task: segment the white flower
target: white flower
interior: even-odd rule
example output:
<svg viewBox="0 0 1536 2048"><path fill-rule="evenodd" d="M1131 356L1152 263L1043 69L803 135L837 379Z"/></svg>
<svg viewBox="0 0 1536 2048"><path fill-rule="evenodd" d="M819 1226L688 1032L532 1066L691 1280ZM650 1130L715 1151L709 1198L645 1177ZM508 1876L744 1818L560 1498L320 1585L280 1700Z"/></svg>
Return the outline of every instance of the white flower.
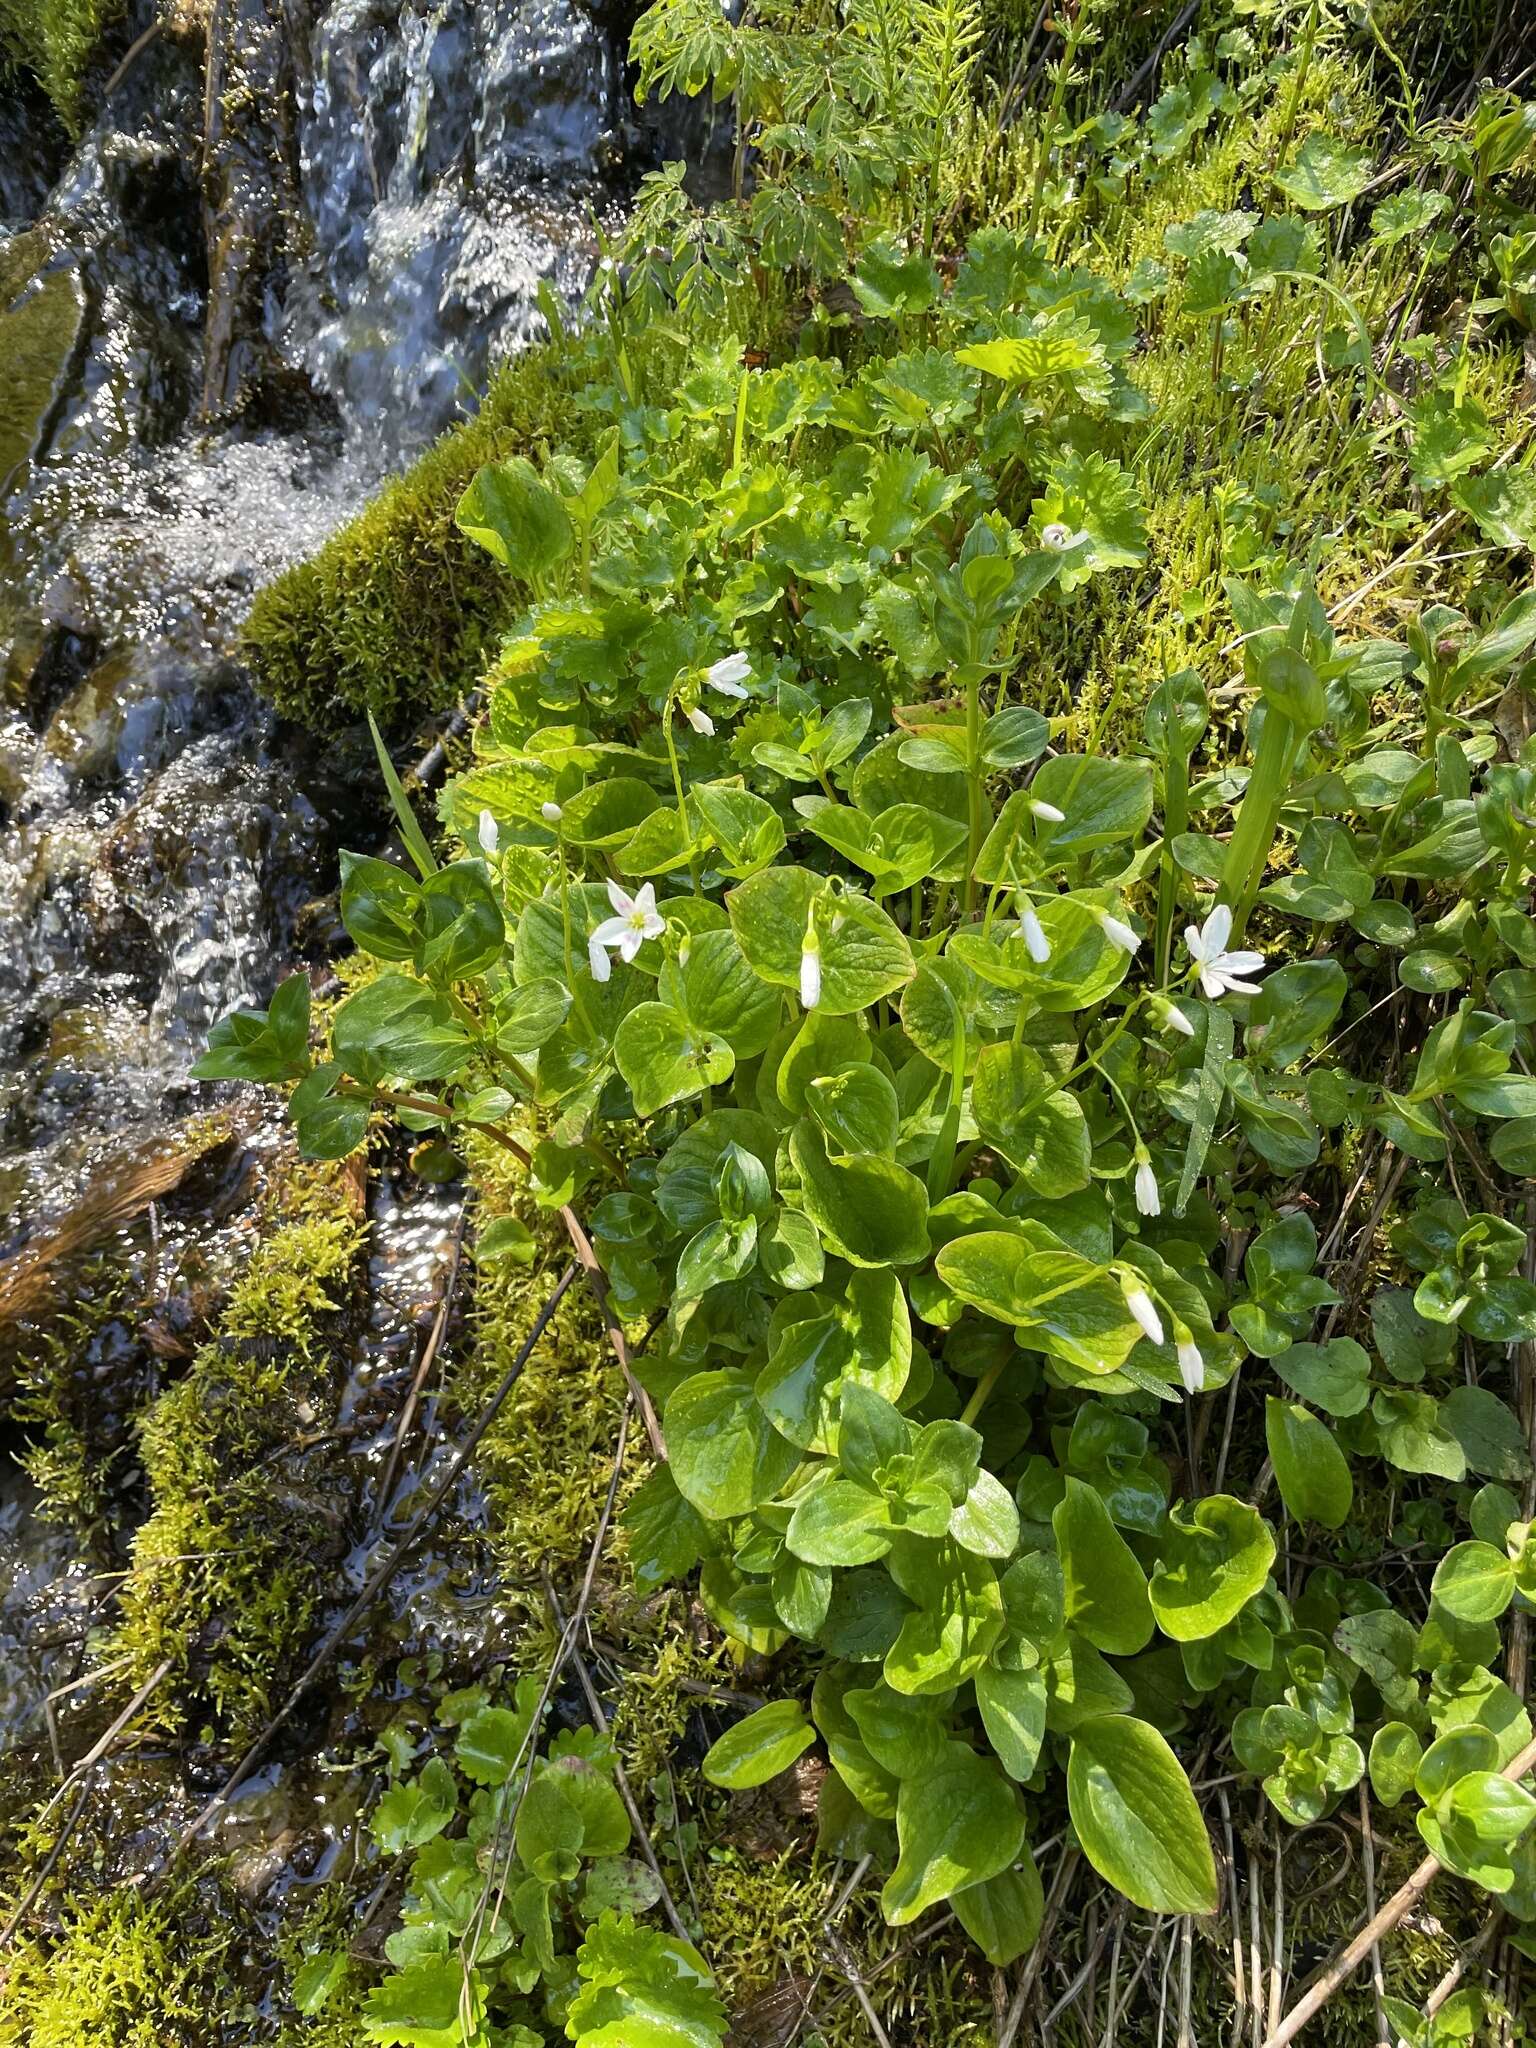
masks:
<svg viewBox="0 0 1536 2048"><path fill-rule="evenodd" d="M1134 1193L1137 1210L1141 1215L1151 1218L1158 1217L1161 1212L1160 1193L1155 1173L1148 1158L1144 1155L1138 1160L1134 1178Z"/></svg>
<svg viewBox="0 0 1536 2048"><path fill-rule="evenodd" d="M1122 1283L1126 1307L1147 1338L1155 1344L1161 1344L1164 1340L1163 1326L1155 1304L1145 1289L1138 1285Z"/></svg>
<svg viewBox="0 0 1536 2048"><path fill-rule="evenodd" d="M1250 950L1227 951L1232 928L1232 912L1228 905L1217 903L1198 931L1192 924L1185 929L1185 944L1205 995L1214 1000L1229 992L1259 994L1258 983L1242 978L1263 970L1264 955Z"/></svg>
<svg viewBox="0 0 1536 2048"><path fill-rule="evenodd" d="M1034 816L1042 821L1055 824L1065 822L1065 813L1057 807L1043 800L1030 798L1028 808Z"/></svg>
<svg viewBox="0 0 1536 2048"><path fill-rule="evenodd" d="M738 651L712 664L705 670L704 679L709 686L725 696L745 700L749 694L743 686L751 673L749 658L744 652Z"/></svg>
<svg viewBox="0 0 1536 2048"><path fill-rule="evenodd" d="M1187 1037L1195 1037L1195 1028L1180 1007L1164 998L1157 997L1152 1004L1154 1014L1161 1027Z"/></svg>
<svg viewBox="0 0 1536 2048"><path fill-rule="evenodd" d="M1064 550L1071 545L1074 537L1071 529L1063 522L1051 522L1042 529L1040 539L1042 547L1056 551Z"/></svg>
<svg viewBox="0 0 1536 2048"><path fill-rule="evenodd" d="M1051 948L1036 911L1026 902L1019 906L1019 925L1030 959L1037 963L1044 963L1050 958Z"/></svg>
<svg viewBox="0 0 1536 2048"><path fill-rule="evenodd" d="M490 857L498 850L499 836L497 824L492 812L487 808L482 808L478 818L478 841L483 852Z"/></svg>
<svg viewBox="0 0 1536 2048"><path fill-rule="evenodd" d="M545 801L541 806L541 818L548 824L552 826L557 825L561 820L563 814L561 805L552 801Z"/></svg>
<svg viewBox="0 0 1536 2048"><path fill-rule="evenodd" d="M1180 1373L1186 1391L1191 1394L1201 1391L1205 1382L1205 1368L1203 1358L1189 1331L1181 1326L1176 1329L1176 1354Z"/></svg>
<svg viewBox="0 0 1536 2048"><path fill-rule="evenodd" d="M715 729L712 718L700 708L695 707L686 711L686 718L693 730L703 736L713 736Z"/></svg>
<svg viewBox="0 0 1536 2048"><path fill-rule="evenodd" d="M1134 955L1140 947L1141 939L1133 928L1107 911L1097 910L1093 913L1102 931L1113 943L1129 954Z"/></svg>
<svg viewBox="0 0 1536 2048"><path fill-rule="evenodd" d="M815 1008L820 1000L822 985L820 942L812 921L807 926L802 943L799 986L801 1004L807 1010Z"/></svg>
<svg viewBox="0 0 1536 2048"><path fill-rule="evenodd" d="M625 963L633 961L645 940L661 936L665 929L665 921L656 909L654 884L647 882L631 897L617 882L609 881L606 887L616 915L604 921L593 930L588 941L589 964L595 981L606 982L611 974L610 951L616 951Z"/></svg>

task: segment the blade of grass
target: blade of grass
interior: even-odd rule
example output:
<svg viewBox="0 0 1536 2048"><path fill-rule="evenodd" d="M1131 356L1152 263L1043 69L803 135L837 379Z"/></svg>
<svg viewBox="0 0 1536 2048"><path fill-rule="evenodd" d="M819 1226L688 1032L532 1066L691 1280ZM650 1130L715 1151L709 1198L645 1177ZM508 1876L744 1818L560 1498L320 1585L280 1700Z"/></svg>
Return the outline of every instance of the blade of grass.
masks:
<svg viewBox="0 0 1536 2048"><path fill-rule="evenodd" d="M390 757L372 711L368 715L368 723L384 780L406 847L424 880L437 871L437 864Z"/></svg>

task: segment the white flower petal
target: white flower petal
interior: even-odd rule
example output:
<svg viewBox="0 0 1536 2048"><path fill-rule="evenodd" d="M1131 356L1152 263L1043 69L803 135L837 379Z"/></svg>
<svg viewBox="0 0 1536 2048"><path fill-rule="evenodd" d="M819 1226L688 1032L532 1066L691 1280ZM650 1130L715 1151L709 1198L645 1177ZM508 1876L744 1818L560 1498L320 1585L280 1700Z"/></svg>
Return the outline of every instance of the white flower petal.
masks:
<svg viewBox="0 0 1536 2048"><path fill-rule="evenodd" d="M1203 965L1200 970L1200 981L1203 992L1210 1000L1217 1000L1224 992L1225 984L1213 967Z"/></svg>
<svg viewBox="0 0 1536 2048"><path fill-rule="evenodd" d="M617 947L629 932L631 928L628 916L616 916L603 921L593 930L589 943L606 948Z"/></svg>
<svg viewBox="0 0 1536 2048"><path fill-rule="evenodd" d="M588 957L589 967L594 980L600 983L607 982L611 976L611 961L596 931L588 939Z"/></svg>
<svg viewBox="0 0 1536 2048"><path fill-rule="evenodd" d="M1184 932L1184 943L1192 961L1197 963L1202 961L1205 956L1203 942L1197 928L1192 924L1186 926Z"/></svg>
<svg viewBox="0 0 1536 2048"><path fill-rule="evenodd" d="M705 680L709 686L726 696L746 699L749 693L742 686L750 676L750 660L745 652L739 650L711 665L705 672Z"/></svg>
<svg viewBox="0 0 1536 2048"><path fill-rule="evenodd" d="M649 881L641 885L629 906L630 912L637 912L648 918L655 916L656 909L655 884Z"/></svg>
<svg viewBox="0 0 1536 2048"><path fill-rule="evenodd" d="M1146 1290L1138 1286L1130 1286L1125 1289L1125 1300L1127 1309L1148 1339L1157 1345L1165 1341L1162 1322L1155 1305Z"/></svg>
<svg viewBox="0 0 1536 2048"><path fill-rule="evenodd" d="M799 990L802 1006L808 1010L815 1008L820 1001L822 982L821 962L819 947L805 947L802 951L800 967Z"/></svg>
<svg viewBox="0 0 1536 2048"><path fill-rule="evenodd" d="M1230 992L1251 995L1257 995L1263 992L1260 983L1229 976L1224 977L1225 987Z"/></svg>
<svg viewBox="0 0 1536 2048"><path fill-rule="evenodd" d="M1254 974L1264 970L1267 958L1261 953L1250 950L1224 951L1215 964L1225 974Z"/></svg>
<svg viewBox="0 0 1536 2048"><path fill-rule="evenodd" d="M1101 912L1097 915L1100 927L1108 938L1128 954L1134 955L1140 947L1141 938L1128 924L1107 912Z"/></svg>
<svg viewBox="0 0 1536 2048"><path fill-rule="evenodd" d="M645 940L646 933L633 925L627 925L616 947L621 959L627 964L634 960Z"/></svg>
<svg viewBox="0 0 1536 2048"><path fill-rule="evenodd" d="M628 894L619 883L610 879L606 884L608 897L615 912L622 918L628 917L635 910L635 899Z"/></svg>
<svg viewBox="0 0 1536 2048"><path fill-rule="evenodd" d="M1223 903L1217 903L1206 919L1201 931L1202 946L1205 957L1210 958L1220 954L1225 948L1231 935L1233 921L1231 908Z"/></svg>

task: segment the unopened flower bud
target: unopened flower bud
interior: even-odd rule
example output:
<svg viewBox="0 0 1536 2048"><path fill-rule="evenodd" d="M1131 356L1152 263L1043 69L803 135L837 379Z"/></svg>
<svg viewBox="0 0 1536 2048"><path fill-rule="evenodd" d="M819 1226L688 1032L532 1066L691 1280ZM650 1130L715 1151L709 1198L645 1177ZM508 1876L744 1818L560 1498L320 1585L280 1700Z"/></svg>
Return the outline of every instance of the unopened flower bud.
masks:
<svg viewBox="0 0 1536 2048"><path fill-rule="evenodd" d="M1156 1345L1164 1342L1164 1329L1156 1307L1149 1293L1139 1285L1122 1282L1126 1308L1148 1339Z"/></svg>

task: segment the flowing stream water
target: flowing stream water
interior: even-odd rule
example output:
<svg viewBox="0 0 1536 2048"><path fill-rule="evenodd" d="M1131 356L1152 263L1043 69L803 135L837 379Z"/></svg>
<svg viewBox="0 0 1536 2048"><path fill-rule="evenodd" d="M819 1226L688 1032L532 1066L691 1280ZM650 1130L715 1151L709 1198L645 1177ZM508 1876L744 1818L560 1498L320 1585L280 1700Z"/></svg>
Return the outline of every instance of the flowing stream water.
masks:
<svg viewBox="0 0 1536 2048"><path fill-rule="evenodd" d="M317 910L340 844L377 833L376 778L364 736L285 730L257 694L238 654L238 628L255 588L322 542L382 481L473 405L491 364L540 332L539 288L574 299L596 254L595 222L614 210L649 143L627 104L618 28L569 0L287 0L214 0L205 34L158 32L136 49L91 129L70 149L45 106L15 90L0 105L0 349L12 387L0 405L0 1319L10 1262L185 1142L206 1094L185 1077L211 1021L236 1004L263 1000L294 959L322 960L333 923ZM100 1607L102 1587L65 1533L35 1519L32 1492L7 1460L0 1478L0 1742L42 1744L43 1697ZM409 1284L379 1286L346 1403L406 1344L450 1221L452 1204L386 1189L375 1215L375 1262L394 1263ZM168 1222L138 1200L130 1223L83 1240L154 1268L190 1237L214 1276L242 1255L234 1201L211 1184ZM128 1411L161 1371L138 1337L109 1321L95 1329L78 1369ZM257 1166L272 1132L257 1119L244 1128Z"/></svg>

